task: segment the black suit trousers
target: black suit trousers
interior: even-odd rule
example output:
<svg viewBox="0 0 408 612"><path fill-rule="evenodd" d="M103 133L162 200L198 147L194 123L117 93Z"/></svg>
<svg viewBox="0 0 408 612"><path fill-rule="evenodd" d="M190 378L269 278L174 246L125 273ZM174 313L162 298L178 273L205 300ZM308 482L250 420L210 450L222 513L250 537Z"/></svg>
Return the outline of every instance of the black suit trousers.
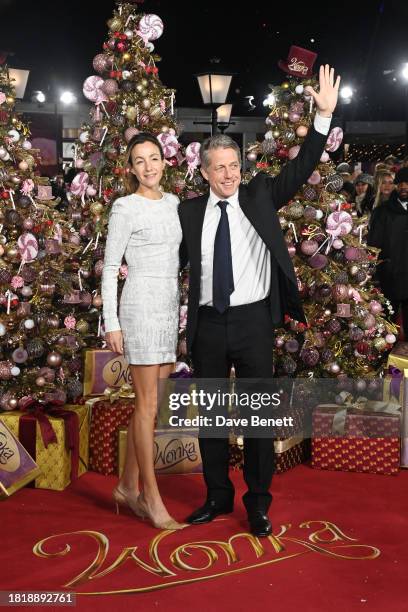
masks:
<svg viewBox="0 0 408 612"><path fill-rule="evenodd" d="M194 374L196 378L229 378L231 366L234 365L236 378L271 378L273 374L273 347L274 339L269 298L250 304L228 308L223 314L218 313L213 307L203 306L199 308L197 329L192 348ZM258 509L266 512L270 505L272 497L269 491L274 469L274 447L272 438L263 439L244 437L244 477L248 490L242 497L247 511ZM207 488L207 500L214 500L221 505L228 505L233 502L234 488L229 476L229 439L200 438L200 447L203 463L204 478Z"/></svg>

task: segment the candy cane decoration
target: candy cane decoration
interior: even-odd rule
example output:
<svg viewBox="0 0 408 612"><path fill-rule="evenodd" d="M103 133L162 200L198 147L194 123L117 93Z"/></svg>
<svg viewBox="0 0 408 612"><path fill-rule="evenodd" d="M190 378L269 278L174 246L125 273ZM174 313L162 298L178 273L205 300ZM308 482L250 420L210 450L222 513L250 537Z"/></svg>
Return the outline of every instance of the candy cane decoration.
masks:
<svg viewBox="0 0 408 612"><path fill-rule="evenodd" d="M90 247L93 241L93 239L92 237L86 246L83 251L83 254L87 253L86 252Z"/></svg>
<svg viewBox="0 0 408 612"><path fill-rule="evenodd" d="M81 275L82 271L80 268L78 271L78 275L79 285L80 291L83 291L82 281L81 280Z"/></svg>
<svg viewBox="0 0 408 612"><path fill-rule="evenodd" d="M10 290L7 290L5 294L7 297L7 315L11 314L10 313L11 299L12 294Z"/></svg>
<svg viewBox="0 0 408 612"><path fill-rule="evenodd" d="M101 315L99 315L98 324L98 329L97 336L100 337L101 335Z"/></svg>
<svg viewBox="0 0 408 612"><path fill-rule="evenodd" d="M108 128L106 127L105 126L102 138L100 142L100 146L102 146L104 140L108 131Z"/></svg>
<svg viewBox="0 0 408 612"><path fill-rule="evenodd" d="M9 188L9 193L12 204L12 206L14 210L16 209L14 201L13 195L15 192L14 190L10 189Z"/></svg>
<svg viewBox="0 0 408 612"><path fill-rule="evenodd" d="M293 222L290 222L289 224L289 228L291 228L293 233L296 244L298 241L298 239L295 226Z"/></svg>
<svg viewBox="0 0 408 612"><path fill-rule="evenodd" d="M96 250L97 248L100 235L100 232L98 232L96 238L95 245L93 250Z"/></svg>

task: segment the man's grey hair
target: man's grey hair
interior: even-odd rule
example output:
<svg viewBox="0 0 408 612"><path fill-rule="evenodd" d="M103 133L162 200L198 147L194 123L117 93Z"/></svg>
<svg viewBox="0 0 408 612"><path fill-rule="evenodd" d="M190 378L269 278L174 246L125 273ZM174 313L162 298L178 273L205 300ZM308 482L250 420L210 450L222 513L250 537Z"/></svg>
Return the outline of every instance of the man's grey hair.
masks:
<svg viewBox="0 0 408 612"><path fill-rule="evenodd" d="M241 166L241 153L239 145L230 137L227 135L222 134L218 134L205 139L201 146L200 151L200 158L201 164L204 169L208 168L210 164L209 152L214 149L221 148L230 148L236 151L239 163Z"/></svg>

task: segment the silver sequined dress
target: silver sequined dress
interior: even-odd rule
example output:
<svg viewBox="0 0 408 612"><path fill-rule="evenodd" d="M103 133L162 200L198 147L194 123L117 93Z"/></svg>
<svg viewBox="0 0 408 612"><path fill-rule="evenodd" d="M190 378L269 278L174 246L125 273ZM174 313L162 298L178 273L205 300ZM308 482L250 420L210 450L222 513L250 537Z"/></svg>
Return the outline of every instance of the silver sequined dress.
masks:
<svg viewBox="0 0 408 612"><path fill-rule="evenodd" d="M160 200L154 200L135 194L119 198L114 202L110 215L102 279L103 312L105 325L105 331L122 330L124 342L124 355L129 364L155 364L175 362L179 320L179 294L178 283L179 261L179 246L182 238L182 234L177 211L178 197L166 192ZM119 318L117 312L117 276L124 255L128 268L128 273L120 300Z"/></svg>

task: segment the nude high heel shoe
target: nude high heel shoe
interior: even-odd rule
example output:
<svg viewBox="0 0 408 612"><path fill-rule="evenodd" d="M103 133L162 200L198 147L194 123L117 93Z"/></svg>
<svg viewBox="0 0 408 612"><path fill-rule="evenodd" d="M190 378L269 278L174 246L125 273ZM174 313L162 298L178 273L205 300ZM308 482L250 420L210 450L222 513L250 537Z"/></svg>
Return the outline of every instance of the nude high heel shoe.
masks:
<svg viewBox="0 0 408 612"><path fill-rule="evenodd" d="M136 503L138 507L138 515L148 519L155 528L162 530L180 530L186 527L191 526L187 523L178 523L175 519L171 518L170 520L160 523L154 520L151 514L148 509L142 493L138 497Z"/></svg>
<svg viewBox="0 0 408 612"><path fill-rule="evenodd" d="M127 495L116 486L112 493L112 496L115 503L116 510L116 514L119 514L119 510L120 506L129 508L135 514L140 518L146 518L142 511L137 503L137 498Z"/></svg>

